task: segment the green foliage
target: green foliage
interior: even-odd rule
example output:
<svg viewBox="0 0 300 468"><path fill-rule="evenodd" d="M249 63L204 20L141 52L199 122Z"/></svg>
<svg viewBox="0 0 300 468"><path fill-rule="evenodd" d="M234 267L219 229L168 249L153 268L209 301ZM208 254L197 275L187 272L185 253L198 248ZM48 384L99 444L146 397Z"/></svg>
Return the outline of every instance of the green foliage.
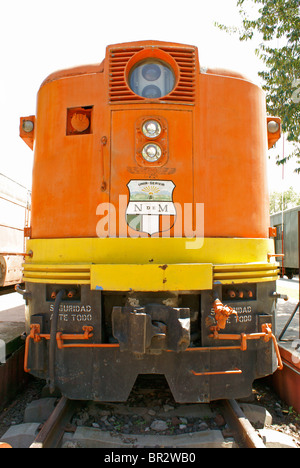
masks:
<svg viewBox="0 0 300 468"><path fill-rule="evenodd" d="M300 205L300 193L295 192L295 191L292 186L290 188L282 193L280 192L272 192L270 195L270 214L273 214L282 211L282 207L284 210L295 207Z"/></svg>
<svg viewBox="0 0 300 468"><path fill-rule="evenodd" d="M282 117L282 130L287 136L287 140L294 143L294 153L299 159L296 164L300 164L300 64L300 0L236 0L242 20L242 28L230 27L216 23L220 29L230 33L237 33L241 41L253 39L256 32L262 40L255 52L261 58L266 65L266 69L258 73L263 80L267 99L267 108L269 115ZM293 155L281 160L276 162L282 164ZM295 170L300 173L300 167Z"/></svg>

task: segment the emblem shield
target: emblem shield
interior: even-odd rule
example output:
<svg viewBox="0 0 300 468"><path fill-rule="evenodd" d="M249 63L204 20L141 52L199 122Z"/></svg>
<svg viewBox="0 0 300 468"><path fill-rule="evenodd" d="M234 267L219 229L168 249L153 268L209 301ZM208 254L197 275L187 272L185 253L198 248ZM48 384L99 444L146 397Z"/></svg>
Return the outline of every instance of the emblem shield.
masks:
<svg viewBox="0 0 300 468"><path fill-rule="evenodd" d="M173 200L173 192L175 185L172 181L154 180L131 180L127 185L129 192L129 201L126 212L126 220L128 225L133 229L141 232L145 232L151 235L160 231L160 216L176 216L176 209Z"/></svg>

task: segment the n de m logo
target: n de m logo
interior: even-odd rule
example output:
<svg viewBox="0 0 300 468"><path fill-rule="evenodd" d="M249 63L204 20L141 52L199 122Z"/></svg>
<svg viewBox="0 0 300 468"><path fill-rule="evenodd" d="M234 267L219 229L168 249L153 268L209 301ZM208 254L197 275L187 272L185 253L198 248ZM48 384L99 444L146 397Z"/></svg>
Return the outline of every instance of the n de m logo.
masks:
<svg viewBox="0 0 300 468"><path fill-rule="evenodd" d="M176 216L176 210L173 201L173 192L175 185L172 181L150 180L131 180L127 185L129 192L129 201L126 212L126 217L127 223L132 229L150 234L151 235L160 231L160 216ZM168 227L170 228L172 224Z"/></svg>

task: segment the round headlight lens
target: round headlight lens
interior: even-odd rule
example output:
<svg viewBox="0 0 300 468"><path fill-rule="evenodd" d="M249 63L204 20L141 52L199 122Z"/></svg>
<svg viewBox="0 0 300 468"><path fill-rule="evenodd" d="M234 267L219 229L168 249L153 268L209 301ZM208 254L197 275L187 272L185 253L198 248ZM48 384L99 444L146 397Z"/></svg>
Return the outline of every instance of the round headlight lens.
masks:
<svg viewBox="0 0 300 468"><path fill-rule="evenodd" d="M144 135L149 138L155 138L159 136L161 132L161 127L159 123L157 121L153 120L147 120L143 125L142 130Z"/></svg>
<svg viewBox="0 0 300 468"><path fill-rule="evenodd" d="M34 127L34 123L32 121L28 120L23 120L22 127L25 132L28 133L32 132Z"/></svg>
<svg viewBox="0 0 300 468"><path fill-rule="evenodd" d="M274 121L270 120L272 121L269 121L267 127L268 125L268 131L271 133L275 133L279 130L279 126L278 122Z"/></svg>
<svg viewBox="0 0 300 468"><path fill-rule="evenodd" d="M150 162L154 162L158 160L161 156L162 152L161 153L161 149L158 144L152 143L148 143L150 144L145 145L142 150L142 155L146 161Z"/></svg>
<svg viewBox="0 0 300 468"><path fill-rule="evenodd" d="M145 87L144 88L142 91L142 97L148 98L149 99L153 99L160 98L161 96L161 91L159 87L154 85L149 85Z"/></svg>
<svg viewBox="0 0 300 468"><path fill-rule="evenodd" d="M138 95L148 99L158 99L170 93L173 89L175 85L175 74L172 68L166 62L156 59L150 58L139 62L138 62L129 75L129 84L132 91Z"/></svg>
<svg viewBox="0 0 300 468"><path fill-rule="evenodd" d="M154 81L158 79L161 75L161 70L159 66L155 63L148 63L150 64L146 64L142 69L142 75L146 81Z"/></svg>

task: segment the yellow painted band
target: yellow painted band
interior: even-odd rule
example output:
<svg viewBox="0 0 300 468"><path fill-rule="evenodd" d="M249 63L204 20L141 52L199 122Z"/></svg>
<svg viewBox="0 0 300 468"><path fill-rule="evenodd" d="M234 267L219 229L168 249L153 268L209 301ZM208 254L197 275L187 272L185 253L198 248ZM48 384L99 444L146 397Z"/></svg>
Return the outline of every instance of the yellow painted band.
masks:
<svg viewBox="0 0 300 468"><path fill-rule="evenodd" d="M211 289L214 283L230 284L234 283L271 281L277 279L278 263L268 261L268 253L274 253L274 242L269 239L244 239L222 238L191 239L179 238L106 238L82 238L78 239L45 239L29 240L27 244L27 252L32 251L32 257L27 257L24 266L24 281L38 283L79 284L90 284L91 289L123 291L132 289L142 291L179 290L192 290Z"/></svg>
<svg viewBox="0 0 300 468"><path fill-rule="evenodd" d="M267 253L274 253L274 241L270 239L222 238L191 239L185 238L68 238L64 239L33 239L27 241L27 253L32 250L33 258L26 257L26 263L70 263L79 264L83 263L106 264L116 263L120 264L161 263L202 263L225 264L260 262L268 263Z"/></svg>

